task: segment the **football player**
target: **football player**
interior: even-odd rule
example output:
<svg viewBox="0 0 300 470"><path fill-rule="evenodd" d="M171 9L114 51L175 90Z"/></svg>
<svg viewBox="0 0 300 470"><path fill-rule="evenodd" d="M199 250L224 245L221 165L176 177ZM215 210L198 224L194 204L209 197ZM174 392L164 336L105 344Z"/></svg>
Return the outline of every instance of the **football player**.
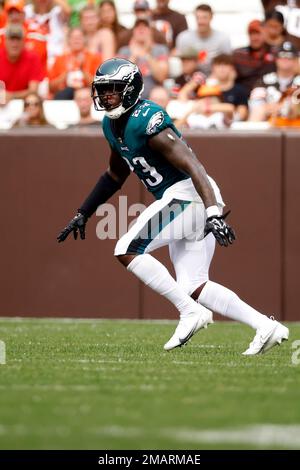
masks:
<svg viewBox="0 0 300 470"><path fill-rule="evenodd" d="M248 325L256 330L256 335L244 355L254 355L267 350L288 338L289 331L286 327L253 309L229 289L209 280L208 273L216 242L225 247L235 242L235 233L225 220L228 213L223 215L224 204L218 186L206 173L203 167L181 136L164 108L148 100L142 100L143 84L142 76L137 66L128 60L114 58L103 63L97 70L92 87L92 92L95 108L104 111L103 131L111 149L109 168L100 178L95 187L79 209L76 215L58 236L58 241L63 242L72 231L76 240L79 231L81 239L85 239L85 225L100 204L104 203L119 189L132 171L136 174L156 199L138 218L136 222L117 243L114 254L125 267L147 285L173 303L180 313L179 323L172 337L164 346L165 351L184 345L198 330L213 322L211 310ZM176 281L162 264L149 253L164 245L168 245L171 259L176 273Z"/></svg>

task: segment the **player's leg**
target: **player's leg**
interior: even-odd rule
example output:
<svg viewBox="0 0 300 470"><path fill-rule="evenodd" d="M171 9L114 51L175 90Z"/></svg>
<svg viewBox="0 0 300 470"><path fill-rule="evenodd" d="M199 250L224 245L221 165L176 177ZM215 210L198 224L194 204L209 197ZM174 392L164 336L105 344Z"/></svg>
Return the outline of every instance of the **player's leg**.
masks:
<svg viewBox="0 0 300 470"><path fill-rule="evenodd" d="M240 299L233 291L221 285L209 280L209 268L214 253L215 245L215 239L211 233L207 237L200 241L175 240L170 245L170 256L175 269L177 281L185 291L196 300L207 308L231 319L239 321L250 326L256 330L257 334L254 340L245 354L255 354L260 351L268 349L278 342L288 338L288 329L282 325L271 320Z"/></svg>
<svg viewBox="0 0 300 470"><path fill-rule="evenodd" d="M171 201L167 201L159 200L150 205L138 218L134 225L118 242L115 249L115 255L125 267L147 285L160 294L163 295L171 301L179 311L182 316L188 315L195 307L195 301L188 296L181 288L163 265L148 253L151 244L152 250L169 242L159 235L161 234L160 225L169 223ZM186 209L183 206L182 210Z"/></svg>
<svg viewBox="0 0 300 470"><path fill-rule="evenodd" d="M215 282L209 280L200 285L192 294L192 297L200 303L204 305L208 305L216 312L233 320L239 321L255 329L257 329L269 321L268 317L259 312L242 300L231 290Z"/></svg>
<svg viewBox="0 0 300 470"><path fill-rule="evenodd" d="M203 283L192 293L192 297L200 303L210 309L233 320L239 321L251 327L256 330L256 335L249 347L244 353L246 355L253 355L267 350L276 344L280 344L282 340L288 339L289 332L287 328L276 321L272 320L265 315L259 312L242 300L231 290L215 282L209 280Z"/></svg>
<svg viewBox="0 0 300 470"><path fill-rule="evenodd" d="M172 241L169 246L169 254L175 270L176 276L176 280L181 287L190 295L201 285L207 282L209 278L209 272L210 266L215 250L216 241L213 235L210 234L201 240L187 240L185 239Z"/></svg>
<svg viewBox="0 0 300 470"><path fill-rule="evenodd" d="M212 259L215 247L215 239L212 235L208 235L204 240L196 241L187 240L186 238L172 241L169 245L169 249L170 257L176 273L176 281L189 296L199 284L199 282L206 282L208 279L208 273L211 260ZM174 334L165 345L165 349L168 349L176 340L176 329ZM213 323L212 317L212 313L209 309L210 313L210 319L208 323ZM197 327L194 334L198 331Z"/></svg>
<svg viewBox="0 0 300 470"><path fill-rule="evenodd" d="M195 238L174 240L170 245L170 256L175 269L177 281L192 298L206 307L218 313L234 320L240 321L250 326L255 329L257 329L270 321L266 316L260 313L241 300L235 293L223 286L214 282L210 281L208 276L210 264L215 250L215 240L213 235L210 234L199 241ZM190 215L195 219L195 215L197 215L195 226L195 233L203 234L204 218L205 217L194 213ZM203 210L203 205L197 205L197 214Z"/></svg>
<svg viewBox="0 0 300 470"><path fill-rule="evenodd" d="M162 200L155 202L150 206L140 215L135 224L118 242L115 249L115 254L121 263L126 266L128 270L137 276L140 280L173 303L180 313L181 324L177 336L177 342L174 341L169 349L182 345L193 335L195 330L206 326L211 320L211 313L205 308L199 305L184 291L170 274L165 266L148 253L159 247L170 243L170 238L175 237L182 237L183 215L190 203L171 199Z"/></svg>

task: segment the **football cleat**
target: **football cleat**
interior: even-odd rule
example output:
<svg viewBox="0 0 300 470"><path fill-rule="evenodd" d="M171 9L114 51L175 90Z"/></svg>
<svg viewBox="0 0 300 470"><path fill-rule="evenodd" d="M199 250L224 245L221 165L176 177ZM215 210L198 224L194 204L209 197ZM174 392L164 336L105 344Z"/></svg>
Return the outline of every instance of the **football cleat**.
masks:
<svg viewBox="0 0 300 470"><path fill-rule="evenodd" d="M258 329L256 334L253 340L250 344L248 349L241 354L245 355L254 355L265 352L269 350L274 346L279 345L285 340L288 340L289 334L289 329L277 321L273 320L273 321L268 322L268 324L262 328Z"/></svg>
<svg viewBox="0 0 300 470"><path fill-rule="evenodd" d="M164 349L167 351L171 350L177 347L180 347L187 343L194 334L198 331L203 328L207 328L208 324L213 323L212 312L204 307L201 306L201 308L199 311L192 313L185 317L180 320L175 331L173 335L168 342L164 345Z"/></svg>

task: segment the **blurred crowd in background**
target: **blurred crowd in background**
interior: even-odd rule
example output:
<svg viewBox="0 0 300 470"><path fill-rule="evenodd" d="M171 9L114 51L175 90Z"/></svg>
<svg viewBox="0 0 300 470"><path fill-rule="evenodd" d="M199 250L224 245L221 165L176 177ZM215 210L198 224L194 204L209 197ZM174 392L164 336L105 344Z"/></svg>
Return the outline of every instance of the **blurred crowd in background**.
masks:
<svg viewBox="0 0 300 470"><path fill-rule="evenodd" d="M156 0L151 8L147 0L137 0L132 3L132 28L125 27L116 4L111 0L0 0L0 128L53 125L57 127L78 126L98 126L104 114L93 112L90 85L96 70L103 61L116 56L126 58L137 64L143 74L145 86L143 97L155 101L166 109L180 128L201 129L238 128L247 122L258 125L300 127L300 0L261 1L265 19L254 19L245 25L248 39L243 48L232 48L230 35L212 27L214 12L209 3L198 4L194 11L196 29L189 28L185 14L171 8L169 0Z"/></svg>

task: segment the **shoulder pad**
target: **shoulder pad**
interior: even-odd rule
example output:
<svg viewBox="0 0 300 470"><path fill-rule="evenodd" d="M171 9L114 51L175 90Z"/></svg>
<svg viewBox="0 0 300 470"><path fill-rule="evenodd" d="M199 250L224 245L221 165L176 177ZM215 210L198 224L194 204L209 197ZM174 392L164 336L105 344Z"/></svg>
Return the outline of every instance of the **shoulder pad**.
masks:
<svg viewBox="0 0 300 470"><path fill-rule="evenodd" d="M136 108L132 114L133 117L138 117L142 111L144 111L151 106L151 103L146 101L146 102L139 104Z"/></svg>
<svg viewBox="0 0 300 470"><path fill-rule="evenodd" d="M172 120L168 114L162 107L155 103L151 101L146 100L137 106L132 115L130 122L130 127L136 138L144 138L148 136L152 136L160 132L166 128L173 126Z"/></svg>

